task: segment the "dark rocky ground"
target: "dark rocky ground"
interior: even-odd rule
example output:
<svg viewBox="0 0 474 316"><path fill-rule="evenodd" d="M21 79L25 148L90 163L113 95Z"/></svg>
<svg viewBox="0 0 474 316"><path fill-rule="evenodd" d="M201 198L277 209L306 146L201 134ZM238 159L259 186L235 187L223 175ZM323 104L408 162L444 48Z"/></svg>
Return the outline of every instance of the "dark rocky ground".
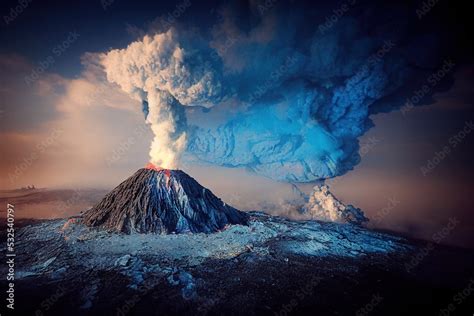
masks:
<svg viewBox="0 0 474 316"><path fill-rule="evenodd" d="M349 225L313 222L295 222L254 212L249 226L232 226L213 234L153 235L122 235L84 227L80 219L41 221L17 221L16 251L15 312L6 311L3 298L2 315L218 315L222 314L235 315L291 315L472 315L474 311L474 284L470 281L474 276L474 255L472 251L435 245L429 248L425 242L410 240ZM0 272L6 276L6 267L2 264ZM2 294L7 286L2 276ZM451 312L446 312L451 303ZM0 247L5 251L4 242Z"/></svg>

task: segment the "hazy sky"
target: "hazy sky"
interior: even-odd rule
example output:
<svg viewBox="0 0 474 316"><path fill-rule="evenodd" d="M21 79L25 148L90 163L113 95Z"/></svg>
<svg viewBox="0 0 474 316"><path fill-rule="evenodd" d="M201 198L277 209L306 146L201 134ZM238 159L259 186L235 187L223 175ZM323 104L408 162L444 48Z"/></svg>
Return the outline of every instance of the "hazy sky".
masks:
<svg viewBox="0 0 474 316"><path fill-rule="evenodd" d="M0 113L1 171L0 188L14 188L32 184L43 187L91 187L112 188L148 161L148 151L152 134L144 122L140 103L103 79L103 74L95 62L94 54L123 47L149 29L155 18L174 11L183 1L140 5L119 0L106 2L96 1L73 5L33 2L13 15L10 10L18 5L17 1L2 2L0 65ZM329 181L332 191L345 202L363 208L375 227L392 229L427 238L444 227L452 216L461 220L458 227L447 240L460 245L473 246L474 219L470 196L474 187L472 178L474 167L472 152L474 141L472 133L474 118L472 91L474 79L474 66L471 59L472 45L469 35L461 32L465 25L453 23L457 8L450 8L446 15L446 23L454 27L443 31L452 32L459 45L453 84L449 90L435 95L432 104L373 116L375 127L360 139L362 161L354 170ZM244 170L218 167L184 165L185 170L228 202L244 209L255 209L264 204L280 205L290 200L295 194L290 185L253 175ZM214 3L202 5L193 2L178 18L188 22L197 21L203 27L207 27L207 16L215 16L218 6ZM430 14L441 17L447 9L440 4ZM299 185L305 191L309 192L311 185Z"/></svg>

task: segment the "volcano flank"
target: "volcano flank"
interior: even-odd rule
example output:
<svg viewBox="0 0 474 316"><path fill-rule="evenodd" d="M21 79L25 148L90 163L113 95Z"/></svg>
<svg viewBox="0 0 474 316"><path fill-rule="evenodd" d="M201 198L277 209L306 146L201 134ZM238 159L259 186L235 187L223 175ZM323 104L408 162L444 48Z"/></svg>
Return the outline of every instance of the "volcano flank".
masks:
<svg viewBox="0 0 474 316"><path fill-rule="evenodd" d="M123 233L157 233L161 234L176 233L210 233L218 231L228 224L247 224L248 218L247 214L236 209L226 204L209 190L201 185L194 179L184 172L180 170L161 169L149 164L146 168L142 168L111 191L94 207L84 212L83 221L87 226L95 226Z"/></svg>

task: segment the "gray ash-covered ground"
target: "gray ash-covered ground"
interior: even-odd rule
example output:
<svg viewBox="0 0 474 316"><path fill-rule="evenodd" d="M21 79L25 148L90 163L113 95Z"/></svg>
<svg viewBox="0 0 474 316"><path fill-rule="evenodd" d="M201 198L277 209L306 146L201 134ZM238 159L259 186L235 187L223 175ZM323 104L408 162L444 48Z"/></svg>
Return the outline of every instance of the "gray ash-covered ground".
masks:
<svg viewBox="0 0 474 316"><path fill-rule="evenodd" d="M16 231L16 279L15 315L170 315L174 314L197 315L235 314L248 315L256 314L283 315L296 314L329 315L398 315L406 314L437 315L451 303L456 308L448 315L472 315L474 292L459 303L452 297L468 287L473 274L473 252L437 246L424 255L425 244L384 233L372 231L353 225L307 221L297 222L252 211L249 226L231 225L214 234L119 234L83 225L81 217L26 223ZM6 275L6 265L1 265L1 275ZM2 280L2 289L7 287Z"/></svg>

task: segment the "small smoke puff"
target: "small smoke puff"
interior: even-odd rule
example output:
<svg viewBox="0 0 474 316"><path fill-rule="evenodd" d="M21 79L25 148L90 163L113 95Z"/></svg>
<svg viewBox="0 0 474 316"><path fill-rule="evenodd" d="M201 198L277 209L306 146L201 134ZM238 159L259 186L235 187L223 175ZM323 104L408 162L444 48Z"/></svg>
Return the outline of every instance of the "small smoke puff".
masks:
<svg viewBox="0 0 474 316"><path fill-rule="evenodd" d="M329 190L327 185L313 187L313 190L307 202L303 207L303 216L309 216L313 219L325 221L338 222L344 223L349 222L356 224L361 224L368 221L361 210L350 205L346 205L337 199Z"/></svg>

